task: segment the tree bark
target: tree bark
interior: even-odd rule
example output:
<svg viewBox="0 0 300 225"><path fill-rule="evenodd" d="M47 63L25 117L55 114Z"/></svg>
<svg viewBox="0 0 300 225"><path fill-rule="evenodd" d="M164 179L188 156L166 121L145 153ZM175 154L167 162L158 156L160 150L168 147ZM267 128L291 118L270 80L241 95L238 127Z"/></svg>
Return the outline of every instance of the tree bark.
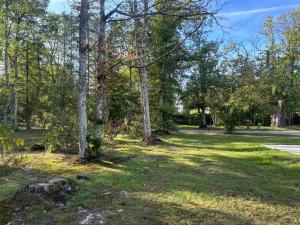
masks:
<svg viewBox="0 0 300 225"><path fill-rule="evenodd" d="M159 130L163 131L164 133L165 129L165 125L164 121L165 117L164 111L165 97L166 88L165 87L165 75L166 77L164 66L165 65L161 65L161 67L159 71L160 89L159 91L158 106L158 122Z"/></svg>
<svg viewBox="0 0 300 225"><path fill-rule="evenodd" d="M29 97L29 47L27 42L26 55L26 62L25 66L26 76L26 89L25 94L26 96L25 115L26 128L27 130L31 130L31 113Z"/></svg>
<svg viewBox="0 0 300 225"><path fill-rule="evenodd" d="M150 143L152 139L152 135L150 115L149 97L148 92L148 72L146 66L146 50L148 46L149 21L147 17L148 7L148 0L144 0L144 11L145 15L143 19L143 29L141 33L138 30L139 24L139 20L137 16L138 11L137 2L138 1L134 0L134 16L135 20L136 46L136 51L137 61L139 68L140 85L141 97L141 103L143 114L144 137L144 141L146 144Z"/></svg>
<svg viewBox="0 0 300 225"><path fill-rule="evenodd" d="M10 83L9 64L9 55L8 51L9 43L9 38L8 19L6 14L5 12L4 25L4 65L5 77L5 81L6 91L9 92L10 90ZM8 124L8 110L10 102L10 98L11 94L9 93L7 93L7 97L8 96L4 104L3 109L3 124ZM8 1L6 0L5 2L5 6L6 12L8 9Z"/></svg>
<svg viewBox="0 0 300 225"><path fill-rule="evenodd" d="M13 62L14 70L14 97L13 114L13 124L14 130L18 130L18 92L19 72L18 63L19 45L19 27L21 20L19 19L17 26L16 35L15 41L16 39L16 45L14 51L14 58Z"/></svg>
<svg viewBox="0 0 300 225"><path fill-rule="evenodd" d="M89 1L87 0L81 0L80 18L79 31L79 70L78 93L78 113L79 121L78 119L79 133L79 151L80 161L83 162L87 161L88 155L87 131L87 106L86 85L86 81L87 59L87 52L89 48L87 44L88 15Z"/></svg>
<svg viewBox="0 0 300 225"><path fill-rule="evenodd" d="M272 126L277 128L286 127L286 118L287 114L286 101L284 100L278 100L278 101L274 107L274 109L272 117Z"/></svg>
<svg viewBox="0 0 300 225"><path fill-rule="evenodd" d="M96 110L95 131L95 137L97 138L101 138L102 133L101 128L102 130L102 125L104 122L104 115L105 93L105 81L107 76L107 72L105 63L106 57L106 28L105 7L105 0L100 0L100 11L99 26L98 47L98 57L97 62L96 77L97 83L96 104Z"/></svg>
<svg viewBox="0 0 300 225"><path fill-rule="evenodd" d="M199 127L200 129L202 126L202 116L201 109L199 108L197 108L198 113Z"/></svg>
<svg viewBox="0 0 300 225"><path fill-rule="evenodd" d="M158 120L159 130L163 131L165 130L164 127L164 114L163 110L164 104L164 91L162 87L161 90L158 92L160 93L158 101L159 105L158 107L158 111L159 115L158 116Z"/></svg>
<svg viewBox="0 0 300 225"><path fill-rule="evenodd" d="M213 116L213 125L217 125L217 121L218 123L217 119L217 115L216 112Z"/></svg>
<svg viewBox="0 0 300 225"><path fill-rule="evenodd" d="M89 97L90 81L90 49L87 53L87 98ZM90 24L88 20L87 35L87 43L90 48Z"/></svg>
<svg viewBox="0 0 300 225"><path fill-rule="evenodd" d="M134 120L135 116L135 106L134 104L130 104L128 111L129 111L128 114L129 114L128 117L128 125L131 125L131 122ZM129 83L130 91L134 90L133 89L132 74L132 67L129 67L129 73L130 77L128 78L130 78Z"/></svg>
<svg viewBox="0 0 300 225"><path fill-rule="evenodd" d="M207 128L207 124L206 117L205 108L204 108L202 109L201 110L201 118L202 116L201 128Z"/></svg>

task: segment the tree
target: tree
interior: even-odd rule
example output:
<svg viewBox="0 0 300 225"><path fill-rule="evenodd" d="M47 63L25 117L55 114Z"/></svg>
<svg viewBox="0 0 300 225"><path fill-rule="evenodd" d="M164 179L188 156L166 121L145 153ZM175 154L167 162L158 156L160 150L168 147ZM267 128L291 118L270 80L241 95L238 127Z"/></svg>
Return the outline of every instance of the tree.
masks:
<svg viewBox="0 0 300 225"><path fill-rule="evenodd" d="M199 115L199 127L203 128L207 128L206 116L206 112L208 105L206 101L206 96L209 90L217 86L219 73L217 68L218 60L218 43L214 42L210 42L206 43L198 37L196 37L196 49L191 55L190 61L193 63L191 74L186 86L186 99L189 103L189 109L196 109ZM196 65L195 67L194 62Z"/></svg>
<svg viewBox="0 0 300 225"><path fill-rule="evenodd" d="M297 9L292 12L283 15L274 20L272 17L269 17L265 23L262 32L267 38L268 42L264 74L265 83L269 84L269 93L272 97L273 110L272 117L272 125L278 127L285 127L288 121L288 114L292 114L294 108L293 104L296 91L298 88L299 74L297 68L297 60L299 60L299 38L300 32L298 28L299 26L300 10Z"/></svg>
<svg viewBox="0 0 300 225"><path fill-rule="evenodd" d="M87 54L89 50L89 47L87 43L88 16L88 12L89 4L88 0L81 0L80 16L79 31L79 70L78 93L78 101L79 99L78 108L78 112L79 118L78 122L79 128L79 153L81 162L86 162L88 155L88 149L87 136L88 138L87 129L87 110L86 83L87 61Z"/></svg>
<svg viewBox="0 0 300 225"><path fill-rule="evenodd" d="M3 122L6 126L8 123L8 108L11 100L10 87L10 82L9 63L9 55L8 51L9 45L9 39L10 33L9 29L8 10L9 5L8 2L10 1L6 0L5 0L3 4L4 4L4 61L5 81L5 98L6 96L5 102L3 106Z"/></svg>
<svg viewBox="0 0 300 225"><path fill-rule="evenodd" d="M27 43L30 31L30 27L34 25L33 21L37 18L44 14L47 6L47 0L40 1L32 0L29 3L22 0L20 1L4 1L4 39L5 65L6 88L5 93L6 97L3 109L3 122L7 125L12 117L14 129L18 131L20 112L22 108L20 101L20 97L19 93L23 86L22 82L24 74L20 67L24 61ZM11 111L10 104L13 100L13 105ZM8 65L12 65L10 69Z"/></svg>
<svg viewBox="0 0 300 225"><path fill-rule="evenodd" d="M156 132L164 134L167 133L174 128L173 116L176 112L176 93L179 88L179 82L178 82L181 70L181 65L184 58L184 49L180 45L176 52L172 52L172 48L180 43L179 27L181 22L181 19L177 17L168 17L158 14L153 18L153 22L150 27L151 39L150 37L151 52L156 61L149 69L150 81L150 96L152 119L153 125L157 128ZM174 2L162 0L156 2L159 4L156 6L158 11L164 8L168 8L173 7Z"/></svg>
<svg viewBox="0 0 300 225"><path fill-rule="evenodd" d="M111 18L117 11L121 4L118 4L114 9L107 13L105 11L105 0L100 0L99 17L99 21L98 46L97 64L96 73L97 88L96 93L96 109L95 130L95 134L96 138L101 139L101 126L103 125L105 118L104 113L105 115L105 103L106 97L105 86L105 82L107 78L109 69L107 62L107 47L106 32L107 20Z"/></svg>
<svg viewBox="0 0 300 225"><path fill-rule="evenodd" d="M149 96L148 89L148 80L147 59L147 53L149 45L149 20L148 11L149 9L148 0L143 0L143 9L144 15L141 21L138 16L139 12L138 10L138 5L137 0L133 0L133 10L134 24L135 42L135 46L137 61L139 72L141 100L142 109L143 113L144 138L144 143L149 145L152 141L152 134L150 114Z"/></svg>

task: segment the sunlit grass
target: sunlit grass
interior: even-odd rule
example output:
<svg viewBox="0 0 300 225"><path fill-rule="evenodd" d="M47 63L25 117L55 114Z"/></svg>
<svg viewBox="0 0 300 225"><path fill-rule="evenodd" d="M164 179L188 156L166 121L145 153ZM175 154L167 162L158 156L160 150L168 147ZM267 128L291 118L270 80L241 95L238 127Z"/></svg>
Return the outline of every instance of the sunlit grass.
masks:
<svg viewBox="0 0 300 225"><path fill-rule="evenodd" d="M162 138L164 142L157 146L144 147L136 140L129 139L125 136L120 137L114 144L105 147L105 151L123 156L132 155L137 156L130 161L110 168L95 164L80 165L72 164L77 156L45 153L39 154L28 154L24 162L23 169L17 169L0 178L0 200L12 195L20 187L35 180L41 180L51 177L62 176L77 182L78 190L66 206L64 211L55 209L40 218L38 209L33 209L32 213L36 212L35 224L44 224L51 219L56 224L75 224L79 220L76 210L78 206L88 207L96 211L107 210L111 212L107 219L106 224L144 225L178 224L300 224L300 156L265 148L263 144L300 144L300 137L253 135L196 134L186 131ZM131 197L125 201L117 197L105 202L101 193L109 191L127 191ZM77 174L88 175L92 180L85 182L79 182L74 179Z"/></svg>

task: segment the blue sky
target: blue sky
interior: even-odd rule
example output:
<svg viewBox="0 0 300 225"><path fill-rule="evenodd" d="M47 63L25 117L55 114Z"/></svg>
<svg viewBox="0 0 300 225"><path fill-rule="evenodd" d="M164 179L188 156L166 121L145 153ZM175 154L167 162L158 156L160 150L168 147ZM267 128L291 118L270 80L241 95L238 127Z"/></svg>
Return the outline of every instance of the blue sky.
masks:
<svg viewBox="0 0 300 225"><path fill-rule="evenodd" d="M261 27L268 16L278 16L286 12L288 12L300 6L300 0L227 0L227 2L224 6L221 12L221 16L224 17L220 24L230 28L225 28L226 33L225 40L232 40L238 42L243 42L247 46L250 40L258 35ZM49 9L53 11L60 12L64 11L68 9L68 5L67 0L50 0L50 4ZM215 29L212 38L222 38L222 32Z"/></svg>
<svg viewBox="0 0 300 225"><path fill-rule="evenodd" d="M49 9L49 10L59 12L67 11L68 7L68 0L50 0Z"/></svg>
<svg viewBox="0 0 300 225"><path fill-rule="evenodd" d="M300 0L231 0L226 4L225 4L221 12L221 16L224 18L221 23L222 24L227 27L227 25L231 29L224 29L227 33L226 38L228 40L235 40L233 41L248 43L250 39L254 38L259 34L261 27L264 23L268 16L278 16L284 13L291 11L296 8L300 6ZM215 32L216 37L221 32Z"/></svg>

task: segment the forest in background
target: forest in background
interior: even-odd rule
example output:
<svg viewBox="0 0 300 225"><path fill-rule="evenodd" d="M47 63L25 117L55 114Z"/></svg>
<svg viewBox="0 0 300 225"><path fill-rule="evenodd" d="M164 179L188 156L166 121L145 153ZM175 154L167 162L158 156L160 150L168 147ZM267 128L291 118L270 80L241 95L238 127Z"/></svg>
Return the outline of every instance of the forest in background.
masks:
<svg viewBox="0 0 300 225"><path fill-rule="evenodd" d="M54 151L61 150L79 150L83 162L91 154L99 155L98 149L104 141L112 139L117 135L123 133L143 138L144 144L151 144L156 141L157 135L168 133L176 128L176 123L195 123L204 128L209 124L225 126L227 133L233 132L236 126L243 125L259 124L277 127L284 127L293 123L292 117L300 111L300 74L299 69L300 47L300 10L296 9L276 18L269 17L262 26L260 39L266 40L263 44L254 40L250 48L240 43L225 43L222 38L212 40L210 34L212 29L223 29L221 16L218 11L223 7L218 1L208 0L124 0L112 5L110 1L73 1L70 12L60 14L47 11L48 0L1 0L0 25L1 40L0 51L1 85L0 89L1 121L2 137L12 137L10 127L14 130L40 128L48 130L45 140L47 149Z"/></svg>

